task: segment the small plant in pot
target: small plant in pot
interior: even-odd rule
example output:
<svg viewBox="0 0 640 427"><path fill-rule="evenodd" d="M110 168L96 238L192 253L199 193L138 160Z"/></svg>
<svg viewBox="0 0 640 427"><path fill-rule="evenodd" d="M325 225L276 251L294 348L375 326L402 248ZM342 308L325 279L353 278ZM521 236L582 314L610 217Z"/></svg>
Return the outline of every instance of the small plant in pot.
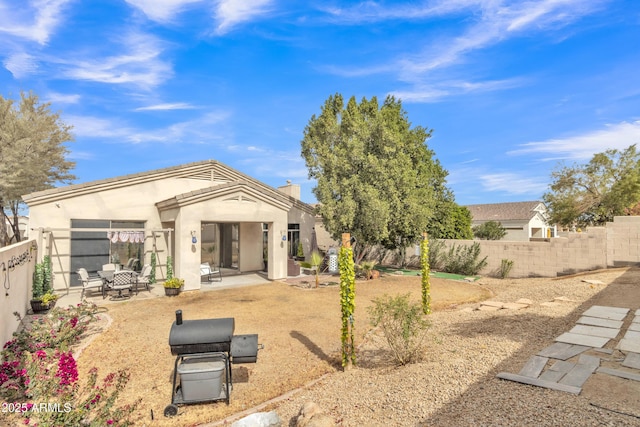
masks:
<svg viewBox="0 0 640 427"><path fill-rule="evenodd" d="M184 284L184 279L180 279L175 277L172 277L164 282L165 295L170 296L174 296L179 294Z"/></svg>
<svg viewBox="0 0 640 427"><path fill-rule="evenodd" d="M51 261L49 256L45 256L43 262L36 264L33 276L32 291L32 298L30 302L32 309L34 313L46 311L54 306L58 298L58 296L53 293L52 284L52 274Z"/></svg>
<svg viewBox="0 0 640 427"><path fill-rule="evenodd" d="M305 259L305 257L303 247L301 242L298 243L298 244L296 256L296 260L300 261L304 261Z"/></svg>

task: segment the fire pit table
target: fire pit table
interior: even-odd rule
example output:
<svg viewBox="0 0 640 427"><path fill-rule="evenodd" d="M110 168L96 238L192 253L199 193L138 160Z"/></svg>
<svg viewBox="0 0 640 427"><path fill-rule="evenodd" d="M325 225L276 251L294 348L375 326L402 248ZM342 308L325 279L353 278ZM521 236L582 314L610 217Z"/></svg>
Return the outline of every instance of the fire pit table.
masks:
<svg viewBox="0 0 640 427"><path fill-rule="evenodd" d="M223 401L229 404L232 385L232 377L231 364L248 363L256 363L258 349L263 347L257 343L257 334L239 335L234 336L235 322L234 318L182 320L182 310L176 310L176 319L170 328L169 343L172 354L177 356L174 365L171 404L165 408L164 415L168 417L178 415L178 405L184 404Z"/></svg>

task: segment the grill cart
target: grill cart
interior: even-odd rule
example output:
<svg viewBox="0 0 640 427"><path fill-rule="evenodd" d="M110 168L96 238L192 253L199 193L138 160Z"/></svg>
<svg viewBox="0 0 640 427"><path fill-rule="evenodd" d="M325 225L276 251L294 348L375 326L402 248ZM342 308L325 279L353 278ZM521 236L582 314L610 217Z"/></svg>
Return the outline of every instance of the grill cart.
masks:
<svg viewBox="0 0 640 427"><path fill-rule="evenodd" d="M232 385L232 375L231 364L248 363L256 363L259 346L257 334L241 335L234 336L235 318L200 319L196 320L182 320L182 310L176 310L176 318L171 327L169 338L171 353L176 356L174 367L171 404L165 408L164 415L168 417L178 414L178 405L193 403L224 401L229 404Z"/></svg>

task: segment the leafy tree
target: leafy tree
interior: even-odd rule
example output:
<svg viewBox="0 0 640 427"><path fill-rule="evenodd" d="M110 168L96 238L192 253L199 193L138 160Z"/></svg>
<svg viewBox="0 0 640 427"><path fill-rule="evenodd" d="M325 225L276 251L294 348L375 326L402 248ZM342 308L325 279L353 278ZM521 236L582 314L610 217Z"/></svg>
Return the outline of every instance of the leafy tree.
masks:
<svg viewBox="0 0 640 427"><path fill-rule="evenodd" d="M472 217L471 213L467 207L456 204L452 197L448 197L436 204L433 221L430 222L427 230L430 237L434 239L465 239L469 240L473 238L473 234L471 226L472 221Z"/></svg>
<svg viewBox="0 0 640 427"><path fill-rule="evenodd" d="M318 208L327 231L338 241L342 233L349 232L356 238L354 250L358 264L372 246L379 244L389 249L405 248L418 240L434 219L437 203L453 198L444 183L447 174L425 143L432 131L419 127L412 127L400 102L390 95L380 107L375 97L357 102L354 96L345 105L342 95L337 94L328 98L317 117L313 115L306 127L301 145L302 153L309 171L309 177L317 180L317 185L313 190L320 204Z"/></svg>
<svg viewBox="0 0 640 427"><path fill-rule="evenodd" d="M570 167L560 167L552 172L551 179L550 192L544 194L543 198L549 209L551 222L566 226L576 225L582 227L592 225L600 225L612 221L614 216L623 215L635 206L640 200L640 157L635 144L623 150L609 149L602 153L595 154L588 164L580 165L576 164Z"/></svg>
<svg viewBox="0 0 640 427"><path fill-rule="evenodd" d="M480 225L473 227L473 233L476 238L483 240L499 240L503 238L507 233L506 229L502 226L500 222L494 221L488 221Z"/></svg>
<svg viewBox="0 0 640 427"><path fill-rule="evenodd" d="M72 140L71 127L61 122L58 114L50 112L50 103L39 104L37 95L21 93L21 98L17 108L12 100L3 98L0 94L0 205L2 214L0 218L0 246L11 243L11 239L20 240L18 217L22 195L51 188L58 182L67 183L76 177L68 173L76 164L65 159L69 152L64 143ZM13 237L9 240L7 222L12 229Z"/></svg>

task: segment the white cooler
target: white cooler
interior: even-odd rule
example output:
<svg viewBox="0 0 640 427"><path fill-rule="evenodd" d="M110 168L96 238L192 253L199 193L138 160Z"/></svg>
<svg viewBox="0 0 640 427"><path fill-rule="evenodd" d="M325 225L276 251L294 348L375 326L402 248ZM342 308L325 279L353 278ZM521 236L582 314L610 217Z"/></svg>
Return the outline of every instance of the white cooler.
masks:
<svg viewBox="0 0 640 427"><path fill-rule="evenodd" d="M177 366L177 371L180 376L180 380L182 396L185 401L194 401L218 399L221 394L223 381L222 376L225 369L225 362L219 358L214 357L202 358L193 357L191 358L186 358Z"/></svg>

